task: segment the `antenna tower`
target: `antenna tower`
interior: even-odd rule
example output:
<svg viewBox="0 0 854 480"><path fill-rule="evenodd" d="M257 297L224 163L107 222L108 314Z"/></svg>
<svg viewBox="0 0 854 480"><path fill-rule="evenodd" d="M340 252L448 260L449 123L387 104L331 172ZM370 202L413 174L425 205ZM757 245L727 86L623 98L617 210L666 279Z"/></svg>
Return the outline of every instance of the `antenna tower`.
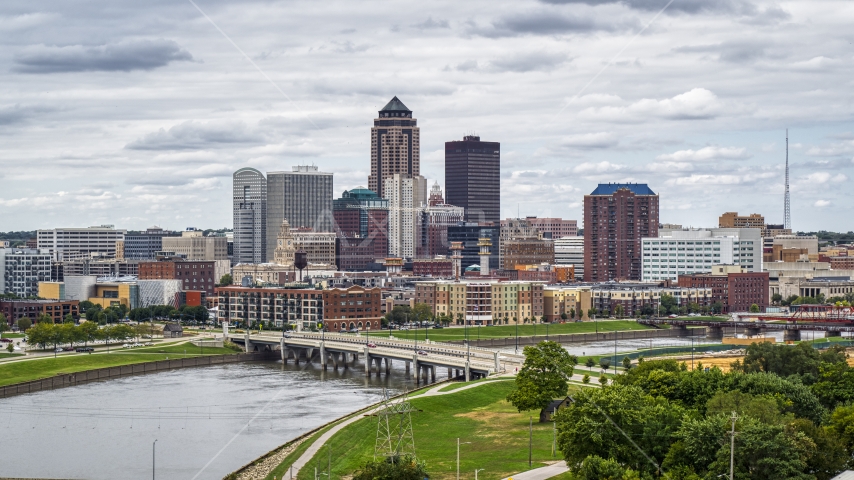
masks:
<svg viewBox="0 0 854 480"><path fill-rule="evenodd" d="M413 409L406 394L400 399L394 402L390 398L388 393L384 388L383 395L384 399L382 408L377 412L378 422L374 458L390 458L396 463L397 459L408 455L415 459L415 450L413 433L411 421L411 413Z"/></svg>
<svg viewBox="0 0 854 480"><path fill-rule="evenodd" d="M790 195L789 184L788 138L788 129L786 129L786 153L785 176L785 184L784 207L784 228L791 229Z"/></svg>

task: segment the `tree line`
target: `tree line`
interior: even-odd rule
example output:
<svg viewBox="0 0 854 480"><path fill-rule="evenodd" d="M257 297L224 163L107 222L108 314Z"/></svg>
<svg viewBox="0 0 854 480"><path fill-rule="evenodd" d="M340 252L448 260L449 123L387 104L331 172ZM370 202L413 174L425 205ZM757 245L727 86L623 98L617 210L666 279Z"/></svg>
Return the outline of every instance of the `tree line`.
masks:
<svg viewBox="0 0 854 480"><path fill-rule="evenodd" d="M162 331L158 327L143 323L135 325L120 324L101 326L94 322L83 322L78 325L72 321L59 324L55 324L48 316L44 321L40 321L26 330L28 344L35 345L45 348L50 344L55 348L61 345L70 344L72 349L76 345L86 345L97 340L108 342L115 341L119 342L134 338L150 337Z"/></svg>
<svg viewBox="0 0 854 480"><path fill-rule="evenodd" d="M841 471L854 465L854 370L848 364L844 348L836 346L820 352L806 341L795 346L755 343L748 347L743 360L735 362L727 373L716 367L689 370L686 364L671 360L628 362L630 368L600 388L584 388L572 395L570 404L555 414L558 448L578 479L631 479L664 478L676 480L710 479L729 475L731 430L735 427L734 478L778 478L812 480L829 480ZM565 398L576 359L552 341L525 348L526 360L516 379L516 388L507 399L521 411L545 408L553 398Z"/></svg>

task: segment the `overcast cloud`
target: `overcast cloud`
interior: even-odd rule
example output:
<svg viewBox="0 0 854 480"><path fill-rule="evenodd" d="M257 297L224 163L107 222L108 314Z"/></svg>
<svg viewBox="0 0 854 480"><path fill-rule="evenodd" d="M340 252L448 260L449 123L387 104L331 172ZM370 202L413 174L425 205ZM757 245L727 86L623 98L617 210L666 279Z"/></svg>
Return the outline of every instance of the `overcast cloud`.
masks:
<svg viewBox="0 0 854 480"><path fill-rule="evenodd" d="M231 226L231 172L246 165L270 172L308 163L335 174L335 192L366 184L370 166L370 128L377 111L395 94L413 111L421 128L422 174L444 185L443 143L472 132L502 144L502 213L581 219L581 199L600 182L644 182L661 196L662 222L713 227L722 212L763 213L769 222L782 222L785 129L789 127L793 223L796 230L854 230L850 181L854 176L854 48L854 1L676 0L644 30L669 0L540 0L407 3L396 9L378 1L344 2L196 0L197 4L231 40L227 39L189 1L33 2L10 0L0 4L0 208L0 231L105 224L137 230L155 224L168 228Z"/></svg>

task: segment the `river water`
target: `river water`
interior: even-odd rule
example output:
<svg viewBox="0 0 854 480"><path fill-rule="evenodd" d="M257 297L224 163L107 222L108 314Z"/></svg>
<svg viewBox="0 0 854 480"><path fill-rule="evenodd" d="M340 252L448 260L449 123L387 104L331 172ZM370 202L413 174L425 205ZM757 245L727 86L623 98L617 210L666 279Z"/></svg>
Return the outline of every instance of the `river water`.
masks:
<svg viewBox="0 0 854 480"><path fill-rule="evenodd" d="M365 377L363 368L325 372L311 365L284 365L280 362L257 362L174 370L165 372L134 376L8 398L0 401L0 477L116 479L150 478L152 474L152 443L156 440L156 479L218 479L282 444L324 423L380 400L384 387L394 394L414 387L412 380L405 377L403 369L394 368L390 377Z"/></svg>

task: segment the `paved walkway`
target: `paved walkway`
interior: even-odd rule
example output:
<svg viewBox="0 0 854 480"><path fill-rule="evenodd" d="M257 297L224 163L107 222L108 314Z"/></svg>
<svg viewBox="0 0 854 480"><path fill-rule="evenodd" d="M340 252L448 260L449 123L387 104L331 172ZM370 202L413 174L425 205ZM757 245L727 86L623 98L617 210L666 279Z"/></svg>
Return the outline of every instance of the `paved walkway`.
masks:
<svg viewBox="0 0 854 480"><path fill-rule="evenodd" d="M548 479L566 472L569 470L564 460L554 464L520 473L504 479L505 480L541 480Z"/></svg>

